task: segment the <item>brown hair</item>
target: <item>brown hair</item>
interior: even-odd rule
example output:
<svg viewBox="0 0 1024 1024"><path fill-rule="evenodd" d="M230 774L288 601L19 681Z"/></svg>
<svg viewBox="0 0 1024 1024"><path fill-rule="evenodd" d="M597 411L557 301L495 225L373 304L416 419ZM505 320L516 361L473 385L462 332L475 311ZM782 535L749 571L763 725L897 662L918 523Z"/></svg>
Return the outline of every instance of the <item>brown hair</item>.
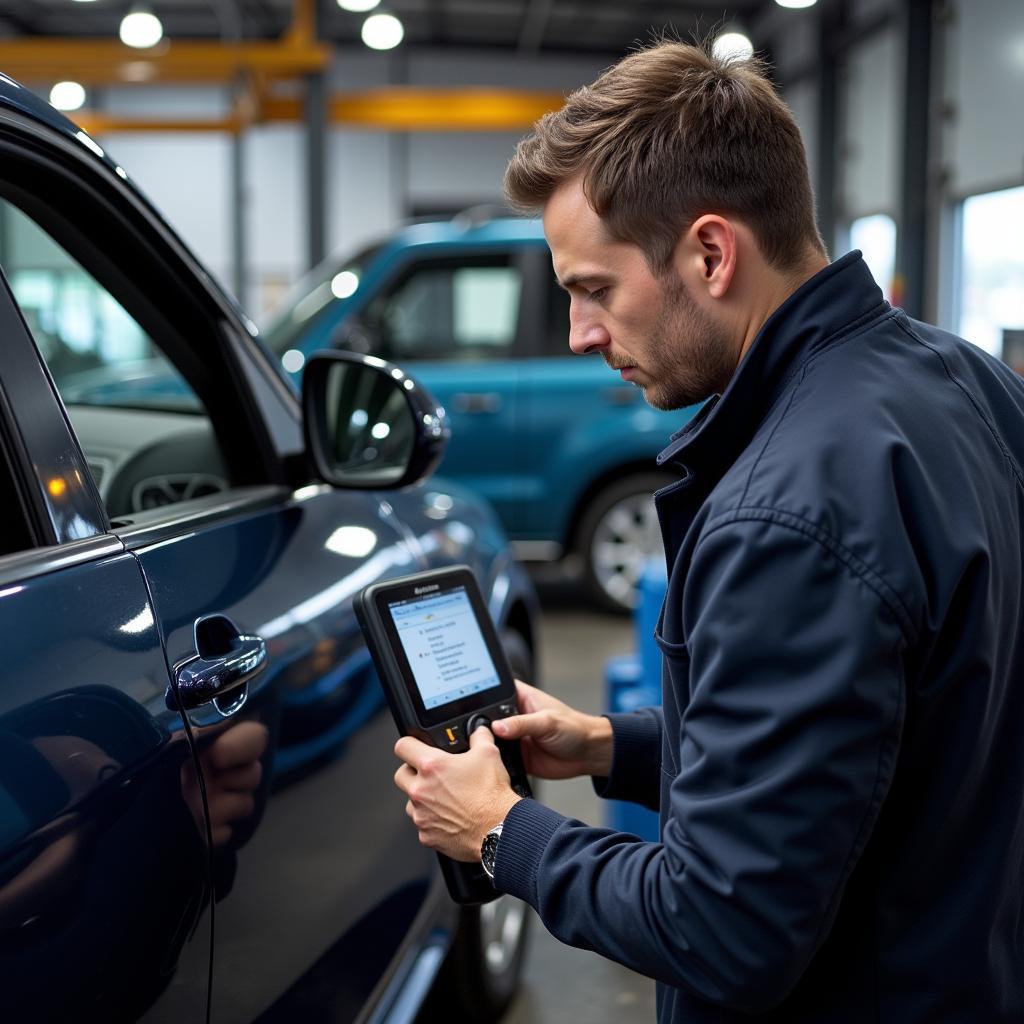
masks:
<svg viewBox="0 0 1024 1024"><path fill-rule="evenodd" d="M774 91L759 60L717 59L703 46L666 41L629 55L590 85L574 91L560 110L543 116L519 144L505 175L505 191L511 203L522 210L538 211L562 183L581 173L587 199L614 238L639 245L655 273L667 269L680 234L703 213L733 214L751 228L767 261L784 271L796 268L813 251L826 252L817 228L804 146L792 113Z"/></svg>

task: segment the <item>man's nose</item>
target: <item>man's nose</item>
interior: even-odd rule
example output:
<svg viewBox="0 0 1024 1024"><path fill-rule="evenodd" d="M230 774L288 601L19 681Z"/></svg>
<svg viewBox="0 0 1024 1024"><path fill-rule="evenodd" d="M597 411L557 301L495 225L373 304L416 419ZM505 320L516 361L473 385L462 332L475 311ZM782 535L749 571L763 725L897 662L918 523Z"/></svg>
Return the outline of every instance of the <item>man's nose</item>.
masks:
<svg viewBox="0 0 1024 1024"><path fill-rule="evenodd" d="M576 311L573 304L570 308L570 321L569 348L576 354L586 354L600 351L610 345L610 336L606 328L598 321L579 315Z"/></svg>

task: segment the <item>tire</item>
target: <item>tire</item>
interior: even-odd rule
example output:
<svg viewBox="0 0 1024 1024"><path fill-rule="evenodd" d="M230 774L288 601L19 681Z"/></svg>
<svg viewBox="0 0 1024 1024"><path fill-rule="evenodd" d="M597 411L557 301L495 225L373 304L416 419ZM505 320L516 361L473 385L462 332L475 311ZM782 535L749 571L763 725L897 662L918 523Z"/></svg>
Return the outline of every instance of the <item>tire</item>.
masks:
<svg viewBox="0 0 1024 1024"><path fill-rule="evenodd" d="M576 549L582 560L584 580L588 598L601 608L623 614L631 612L636 604L639 577L648 558L663 555L663 544L653 499L654 492L672 481L669 475L651 472L629 474L607 485L592 498L579 520Z"/></svg>
<svg viewBox="0 0 1024 1024"><path fill-rule="evenodd" d="M460 910L456 937L432 991L417 1020L423 1023L443 1019L478 1024L492 1024L500 1018L517 993L528 942L533 914L532 909L516 898L504 895L481 907L467 907ZM534 662L532 651L522 635L510 629L501 632L501 641L514 676L520 680L533 682Z"/></svg>

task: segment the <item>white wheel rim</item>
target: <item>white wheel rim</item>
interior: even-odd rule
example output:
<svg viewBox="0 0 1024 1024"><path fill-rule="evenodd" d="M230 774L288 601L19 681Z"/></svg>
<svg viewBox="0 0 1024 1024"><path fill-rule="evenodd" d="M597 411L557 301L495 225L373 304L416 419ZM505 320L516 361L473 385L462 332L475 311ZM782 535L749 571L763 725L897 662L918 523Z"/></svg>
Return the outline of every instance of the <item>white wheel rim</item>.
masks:
<svg viewBox="0 0 1024 1024"><path fill-rule="evenodd" d="M502 974L511 964L520 946L525 916L525 905L513 897L505 895L480 907L481 938L485 962L489 971L495 974Z"/></svg>
<svg viewBox="0 0 1024 1024"><path fill-rule="evenodd" d="M597 581L606 594L616 602L626 607L634 607L637 599L637 586L646 562L661 550L661 537L653 495L639 493L625 498L610 507L595 528L590 554L591 568Z"/></svg>

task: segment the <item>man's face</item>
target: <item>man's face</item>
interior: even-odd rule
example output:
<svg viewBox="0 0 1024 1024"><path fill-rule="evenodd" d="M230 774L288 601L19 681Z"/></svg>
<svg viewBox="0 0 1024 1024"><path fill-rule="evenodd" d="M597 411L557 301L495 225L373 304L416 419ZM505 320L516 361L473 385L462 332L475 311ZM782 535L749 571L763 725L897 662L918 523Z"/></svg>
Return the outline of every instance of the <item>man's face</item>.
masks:
<svg viewBox="0 0 1024 1024"><path fill-rule="evenodd" d="M609 238L600 219L587 202L579 181L562 184L547 203L544 213L545 233L552 251L555 273L570 295L570 349L579 354L599 352L610 367L644 390L646 401L657 409L675 409L698 402L724 389L735 366L735 341L690 295L672 266L656 277L638 246Z"/></svg>

